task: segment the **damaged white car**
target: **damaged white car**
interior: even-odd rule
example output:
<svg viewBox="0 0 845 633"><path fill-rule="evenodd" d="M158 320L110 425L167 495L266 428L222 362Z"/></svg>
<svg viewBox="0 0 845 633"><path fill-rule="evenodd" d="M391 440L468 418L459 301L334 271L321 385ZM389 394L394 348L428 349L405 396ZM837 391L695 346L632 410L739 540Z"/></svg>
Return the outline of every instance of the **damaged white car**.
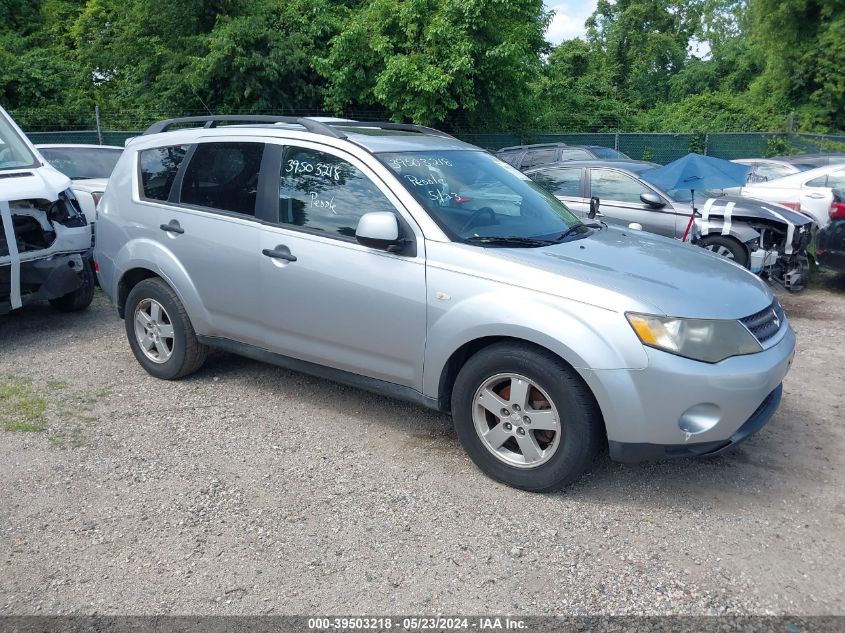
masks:
<svg viewBox="0 0 845 633"><path fill-rule="evenodd" d="M92 302L95 282L91 261L93 238L92 229L70 189L70 180L45 162L5 111L0 106L0 316L35 301L46 300L59 310L74 311L86 308Z"/></svg>

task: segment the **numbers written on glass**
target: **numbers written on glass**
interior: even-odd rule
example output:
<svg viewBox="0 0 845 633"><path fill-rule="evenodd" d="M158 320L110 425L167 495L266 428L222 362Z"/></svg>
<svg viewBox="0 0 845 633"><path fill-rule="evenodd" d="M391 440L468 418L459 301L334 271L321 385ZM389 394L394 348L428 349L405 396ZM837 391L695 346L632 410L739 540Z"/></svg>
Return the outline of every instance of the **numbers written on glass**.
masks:
<svg viewBox="0 0 845 633"><path fill-rule="evenodd" d="M399 169L403 167L422 167L420 166L432 167L445 166L450 167L454 166L448 158L442 157L391 157L388 162L391 167L395 169Z"/></svg>
<svg viewBox="0 0 845 633"><path fill-rule="evenodd" d="M341 180L341 167L338 165L332 165L320 162L316 163L292 159L287 161L285 172L291 174L312 174L319 177L329 178L335 181Z"/></svg>

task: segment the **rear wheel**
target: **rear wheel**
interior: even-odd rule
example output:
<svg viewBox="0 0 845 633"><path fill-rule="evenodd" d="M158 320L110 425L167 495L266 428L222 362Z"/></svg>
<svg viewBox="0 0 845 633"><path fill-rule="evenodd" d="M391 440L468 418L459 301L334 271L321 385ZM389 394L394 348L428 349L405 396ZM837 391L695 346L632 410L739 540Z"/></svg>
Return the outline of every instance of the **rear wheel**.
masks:
<svg viewBox="0 0 845 633"><path fill-rule="evenodd" d="M698 241L697 245L710 251L734 261L738 264L747 268L749 265L749 257L748 252L744 245L734 238L725 236L706 236Z"/></svg>
<svg viewBox="0 0 845 633"><path fill-rule="evenodd" d="M558 489L576 480L591 464L603 444L602 419L592 394L577 374L561 360L550 353L527 345L504 343L488 347L469 359L459 373L453 389L452 410L456 432L466 451L480 469L492 478L515 487L538 492L546 492Z"/></svg>
<svg viewBox="0 0 845 633"><path fill-rule="evenodd" d="M92 303L94 294L95 282L95 277L91 266L89 262L83 260L83 266L79 274L83 284L76 290L61 297L55 298L49 301L52 306L56 309L63 312L71 312L80 311L86 308Z"/></svg>
<svg viewBox="0 0 845 633"><path fill-rule="evenodd" d="M181 378L194 372L201 367L207 356L207 348L199 342L183 305L173 290L162 279L154 278L142 281L136 285L128 295L125 308L125 326L128 339L135 357L148 373L158 378L169 380Z"/></svg>

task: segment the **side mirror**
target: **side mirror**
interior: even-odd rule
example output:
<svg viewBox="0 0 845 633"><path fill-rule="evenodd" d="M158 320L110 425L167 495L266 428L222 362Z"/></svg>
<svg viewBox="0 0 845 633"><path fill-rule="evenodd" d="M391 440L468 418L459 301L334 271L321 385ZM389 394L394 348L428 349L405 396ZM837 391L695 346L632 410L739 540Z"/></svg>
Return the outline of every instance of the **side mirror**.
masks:
<svg viewBox="0 0 845 633"><path fill-rule="evenodd" d="M641 202L646 205L653 208L658 209L662 208L666 206L666 202L658 195L651 192L641 193L640 198Z"/></svg>
<svg viewBox="0 0 845 633"><path fill-rule="evenodd" d="M594 219L597 217L603 217L603 214L599 212L600 205L600 201L598 197L591 197L589 205L589 212L587 217L590 219Z"/></svg>
<svg viewBox="0 0 845 633"><path fill-rule="evenodd" d="M360 218L355 235L358 242L366 246L386 250L393 246L403 245L406 241L399 238L399 225L396 216L390 212L370 212L365 214Z"/></svg>

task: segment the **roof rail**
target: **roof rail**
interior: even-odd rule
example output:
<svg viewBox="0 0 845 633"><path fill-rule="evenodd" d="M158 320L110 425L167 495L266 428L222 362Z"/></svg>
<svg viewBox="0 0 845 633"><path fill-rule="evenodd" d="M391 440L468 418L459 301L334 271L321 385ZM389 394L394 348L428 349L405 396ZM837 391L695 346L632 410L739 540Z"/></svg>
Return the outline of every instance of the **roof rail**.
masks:
<svg viewBox="0 0 845 633"><path fill-rule="evenodd" d="M503 147L495 151L499 152L509 150L516 150L537 149L547 147L552 147L567 146L568 144L564 142L551 142L547 143L540 143L511 146Z"/></svg>
<svg viewBox="0 0 845 633"><path fill-rule="evenodd" d="M330 125L335 125L339 127L347 127L374 128L379 129L416 132L428 136L436 136L448 138L456 138L449 134L433 128L414 124L408 124L389 122L371 122L363 121L343 122L339 121L337 122L330 122Z"/></svg>
<svg viewBox="0 0 845 633"><path fill-rule="evenodd" d="M167 131L174 125L190 123L204 123L204 128L214 128L222 122L261 123L282 123L299 125L311 132L345 140L346 134L334 127L355 128L354 127L416 132L424 135L451 138L455 138L444 132L425 126L388 122L340 121L319 121L306 117L279 116L265 115L210 115L206 116L196 116L168 119L153 124L144 131L143 136Z"/></svg>
<svg viewBox="0 0 845 633"><path fill-rule="evenodd" d="M168 131L174 125L189 123L204 123L204 128L215 128L219 122L268 123L283 123L299 125L314 133L344 139L346 135L334 129L328 124L304 117L298 117L263 115L211 115L207 116L196 116L167 119L153 124L142 133L146 135Z"/></svg>

